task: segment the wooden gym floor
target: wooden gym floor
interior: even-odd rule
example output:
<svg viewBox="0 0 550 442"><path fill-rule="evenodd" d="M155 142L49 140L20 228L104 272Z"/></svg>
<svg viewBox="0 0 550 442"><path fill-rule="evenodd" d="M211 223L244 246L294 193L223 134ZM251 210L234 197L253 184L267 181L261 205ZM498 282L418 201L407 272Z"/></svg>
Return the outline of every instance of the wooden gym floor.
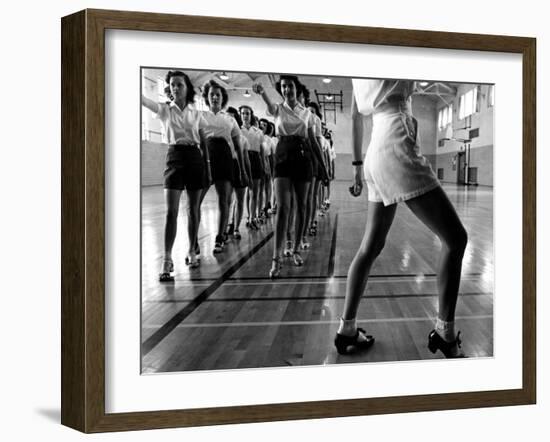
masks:
<svg viewBox="0 0 550 442"><path fill-rule="evenodd" d="M363 234L366 215L366 195L352 199L347 190L348 182L332 182L331 209L325 217L320 217L318 235L311 238L312 248L303 252L304 267L294 267L289 258L285 258L282 277L273 281L268 278L273 244L273 226L271 220L255 233L241 226L242 240L230 240L223 254L212 255L217 215L215 190L211 188L202 206L202 219L199 234L202 262L200 268L191 270L184 263L187 247L185 202L182 198L176 243L174 249L175 283L158 283L158 273L162 257L164 214L163 189L159 186L142 188L142 373L294 366L364 362L415 360L442 358L441 353L431 354L427 348L427 337L437 312L436 275L439 240L415 218L404 204L400 204L384 250L376 262L358 313L358 323L377 339L375 345L367 351L348 356L338 356L333 341L344 300L347 270ZM469 357L491 357L493 351L493 192L491 188L444 185L468 232L469 240L463 263L463 273L456 315L457 328L462 331L463 348Z"/></svg>

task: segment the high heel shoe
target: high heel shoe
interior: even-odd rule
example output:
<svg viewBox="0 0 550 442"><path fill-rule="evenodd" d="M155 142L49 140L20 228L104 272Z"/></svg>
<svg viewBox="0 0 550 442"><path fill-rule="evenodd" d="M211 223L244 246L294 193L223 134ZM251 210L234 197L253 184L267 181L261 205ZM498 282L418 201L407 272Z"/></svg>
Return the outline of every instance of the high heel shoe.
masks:
<svg viewBox="0 0 550 442"><path fill-rule="evenodd" d="M284 250L283 252L283 256L287 257L291 257L293 253L293 242L291 241L286 241L286 245Z"/></svg>
<svg viewBox="0 0 550 442"><path fill-rule="evenodd" d="M365 330L361 328L357 328L355 336L350 336L344 335L337 333L335 338L334 343L339 354L344 355L349 355L354 353L360 350L365 350L369 348L374 344L375 340L373 336L366 334ZM358 340L361 333L366 339L364 340Z"/></svg>
<svg viewBox="0 0 550 442"><path fill-rule="evenodd" d="M279 277L281 273L282 264L281 263L281 259L282 258L278 257L272 259L272 266L270 270L269 275L270 279L274 279Z"/></svg>
<svg viewBox="0 0 550 442"><path fill-rule="evenodd" d="M428 347L431 352L435 354L438 349L441 351L446 358L464 358L466 357L462 351L461 348L460 330L458 333L454 341L450 342L445 341L435 330L432 330L429 335L428 340Z"/></svg>
<svg viewBox="0 0 550 442"><path fill-rule="evenodd" d="M219 235L217 235L215 239L215 245L213 251L214 254L218 254L222 252L223 252L224 246L224 240L223 236Z"/></svg>
<svg viewBox="0 0 550 442"><path fill-rule="evenodd" d="M303 260L299 252L298 251L294 251L293 254L293 261L296 266L302 266L303 264Z"/></svg>
<svg viewBox="0 0 550 442"><path fill-rule="evenodd" d="M172 282L174 281L174 277L170 274L174 272L174 265L172 260L169 260L165 259L162 264L161 271L159 274L159 282Z"/></svg>

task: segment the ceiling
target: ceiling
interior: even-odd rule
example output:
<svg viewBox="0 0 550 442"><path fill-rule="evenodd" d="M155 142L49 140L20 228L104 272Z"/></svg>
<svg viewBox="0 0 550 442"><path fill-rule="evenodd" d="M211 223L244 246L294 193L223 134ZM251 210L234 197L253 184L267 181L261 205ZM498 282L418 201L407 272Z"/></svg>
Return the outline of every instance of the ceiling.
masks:
<svg viewBox="0 0 550 442"><path fill-rule="evenodd" d="M202 71L185 69L185 70L194 86L200 89L202 85L211 79L214 79L221 84L228 90L249 90L254 82L260 82L266 86L270 84L274 87L275 82L279 74L250 73L238 72L227 72L228 79L222 80L219 76L223 73L219 71ZM312 100L316 100L315 90L319 93L332 93L337 94L342 91L347 96L352 90L351 78L339 77L330 77L331 83L325 83L322 76L303 75L299 77L301 82L306 85L310 91ZM417 94L429 97L434 103L439 104L442 102L448 104L456 97L458 83L426 81L428 82L417 82ZM144 76L154 81L158 78L162 78L166 75L167 69L144 69Z"/></svg>

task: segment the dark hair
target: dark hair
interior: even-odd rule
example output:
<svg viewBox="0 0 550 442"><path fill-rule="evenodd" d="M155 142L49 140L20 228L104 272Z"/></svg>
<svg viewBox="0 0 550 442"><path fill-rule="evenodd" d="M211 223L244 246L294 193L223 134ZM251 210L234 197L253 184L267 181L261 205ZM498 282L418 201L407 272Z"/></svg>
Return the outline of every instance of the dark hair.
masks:
<svg viewBox="0 0 550 442"><path fill-rule="evenodd" d="M251 120L251 124L255 126L256 125L260 126L259 125L259 121L258 117L257 117L253 115Z"/></svg>
<svg viewBox="0 0 550 442"><path fill-rule="evenodd" d="M269 124L270 131L269 136L275 136L275 124L271 122L268 122Z"/></svg>
<svg viewBox="0 0 550 442"><path fill-rule="evenodd" d="M297 93L298 96L301 95L304 97L304 102L306 105L307 106L309 102L310 94L309 89L303 84L301 84L301 86L298 92Z"/></svg>
<svg viewBox="0 0 550 442"><path fill-rule="evenodd" d="M301 90L302 85L297 76L293 75L281 75L275 86L278 93L282 96L282 90L281 85L283 80L291 81L294 83L296 90L296 95L298 96Z"/></svg>
<svg viewBox="0 0 550 442"><path fill-rule="evenodd" d="M315 102L310 102L306 105L309 107L310 107L314 108L316 116L317 115L322 121L322 116L320 112L320 106Z"/></svg>
<svg viewBox="0 0 550 442"><path fill-rule="evenodd" d="M250 110L251 114L251 123L252 123L255 117L253 109L250 106L246 105L242 105L237 109L239 109L239 113L243 111L241 110L245 108Z"/></svg>
<svg viewBox="0 0 550 442"><path fill-rule="evenodd" d="M165 82L170 86L170 81L172 77L183 77L186 85L187 90L186 101L189 103L194 103L195 93L194 87L189 78L184 72L180 71L168 71L165 77Z"/></svg>
<svg viewBox="0 0 550 442"><path fill-rule="evenodd" d="M226 112L232 115L235 119L239 127L240 128L241 128L243 123L238 110L233 107L228 107L226 110Z"/></svg>
<svg viewBox="0 0 550 442"><path fill-rule="evenodd" d="M211 79L203 86L202 96L206 104L210 107L210 104L208 98L209 91L213 88L220 90L222 95L222 103L221 108L223 108L227 105L228 99L228 94L226 90L222 85Z"/></svg>
<svg viewBox="0 0 550 442"><path fill-rule="evenodd" d="M266 125L266 130L265 134L267 135L267 133L269 129L269 121L267 119L263 118L262 118L258 121L261 123L265 123Z"/></svg>

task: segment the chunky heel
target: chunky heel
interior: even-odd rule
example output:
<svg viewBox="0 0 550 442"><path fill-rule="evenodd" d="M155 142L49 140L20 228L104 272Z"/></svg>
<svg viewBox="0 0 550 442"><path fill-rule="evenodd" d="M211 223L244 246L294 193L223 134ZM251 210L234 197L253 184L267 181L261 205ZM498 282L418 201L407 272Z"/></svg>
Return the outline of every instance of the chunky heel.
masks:
<svg viewBox="0 0 550 442"><path fill-rule="evenodd" d="M348 336L337 333L334 341L337 351L340 355L349 355L361 350L365 350L369 348L373 345L375 341L374 337L370 335L366 335L365 330L361 328L357 328L355 336ZM367 339L359 341L360 334L365 335L363 336Z"/></svg>
<svg viewBox="0 0 550 442"><path fill-rule="evenodd" d="M464 358L466 357L462 351L461 346L460 331L458 332L456 337L454 341L450 342L445 341L435 330L432 330L428 337L428 348L434 355L438 349L440 350L446 358Z"/></svg>
<svg viewBox="0 0 550 442"><path fill-rule="evenodd" d="M280 277L282 265L281 264L281 259L282 258L278 257L272 259L272 266L270 270L269 275L270 279L274 279Z"/></svg>

